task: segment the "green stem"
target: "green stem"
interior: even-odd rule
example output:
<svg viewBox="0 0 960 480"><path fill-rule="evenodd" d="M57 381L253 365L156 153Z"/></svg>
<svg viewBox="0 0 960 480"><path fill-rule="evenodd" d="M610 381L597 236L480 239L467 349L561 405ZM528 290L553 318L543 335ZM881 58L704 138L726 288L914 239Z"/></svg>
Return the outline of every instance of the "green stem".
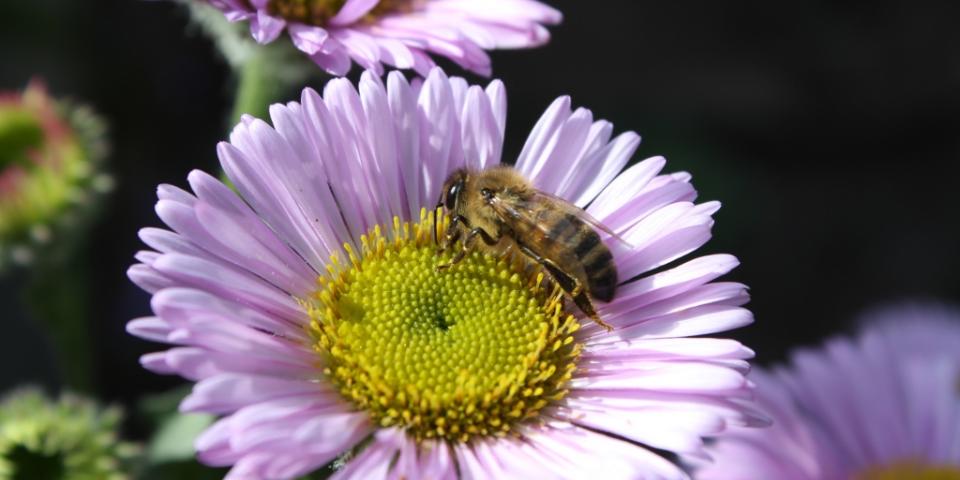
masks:
<svg viewBox="0 0 960 480"><path fill-rule="evenodd" d="M288 39L279 39L266 45L259 45L250 36L249 29L240 23L229 23L220 11L205 2L180 0L189 10L194 21L210 36L225 60L233 69L237 82L233 106L229 119L228 129L238 123L242 115L247 114L267 120L271 103L293 99L308 79L316 75L319 70L303 53L298 51Z"/></svg>
<svg viewBox="0 0 960 480"><path fill-rule="evenodd" d="M91 343L89 297L90 293L88 263L78 255L72 261L57 268L49 267L41 269L34 274L26 289L27 302L38 322L42 324L52 343L64 385L74 392L93 392L93 347Z"/></svg>
<svg viewBox="0 0 960 480"><path fill-rule="evenodd" d="M277 74L275 59L270 58L273 53L272 49L257 46L242 65L236 70L238 77L238 82L231 120L231 125L238 123L242 114L249 114L259 118L267 118L269 105L278 101L283 101L289 87L287 82Z"/></svg>
<svg viewBox="0 0 960 480"><path fill-rule="evenodd" d="M265 119L270 103L287 100L287 95L294 92L292 87L302 87L303 82L318 69L286 39L279 39L266 45L257 44L250 36L249 28L243 23L232 23L227 21L221 12L206 2L180 0L188 9L194 22L206 32L235 73L237 80L237 87L230 119L232 127L244 113Z"/></svg>

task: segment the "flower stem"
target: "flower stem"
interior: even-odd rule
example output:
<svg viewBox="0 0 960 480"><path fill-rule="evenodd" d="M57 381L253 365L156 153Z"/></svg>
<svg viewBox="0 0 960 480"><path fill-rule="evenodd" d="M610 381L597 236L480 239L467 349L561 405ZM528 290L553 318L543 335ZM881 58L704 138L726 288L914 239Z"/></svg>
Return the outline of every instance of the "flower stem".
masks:
<svg viewBox="0 0 960 480"><path fill-rule="evenodd" d="M258 46L254 48L245 62L237 70L238 81L232 114L230 118L231 126L239 121L243 114L248 114L260 118L266 118L270 104L282 100L290 87L272 67L271 54L271 49Z"/></svg>
<svg viewBox="0 0 960 480"><path fill-rule="evenodd" d="M220 11L205 2L183 1L193 20L211 39L225 60L232 68L237 78L237 86L233 109L230 116L231 126L237 122L244 113L265 119L270 104L287 99L287 95L294 92L294 87L300 87L318 69L287 41L276 41L262 46L251 38L248 28L238 23L228 22Z"/></svg>
<svg viewBox="0 0 960 480"><path fill-rule="evenodd" d="M89 298L90 292L88 263L78 255L69 262L56 267L42 268L35 272L26 287L25 297L35 319L42 324L54 349L63 384L71 390L77 392L91 392L93 387L93 347L91 343Z"/></svg>

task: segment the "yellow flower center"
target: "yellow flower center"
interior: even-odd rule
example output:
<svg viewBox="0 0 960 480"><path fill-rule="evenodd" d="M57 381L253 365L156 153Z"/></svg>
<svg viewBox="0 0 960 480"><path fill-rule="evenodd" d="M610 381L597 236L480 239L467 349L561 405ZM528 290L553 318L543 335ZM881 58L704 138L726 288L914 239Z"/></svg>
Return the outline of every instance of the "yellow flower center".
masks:
<svg viewBox="0 0 960 480"><path fill-rule="evenodd" d="M319 26L325 26L342 8L347 0L271 0L268 5L268 12L272 15L281 17L287 20ZM413 0L382 0L364 17L367 21L389 13L409 8Z"/></svg>
<svg viewBox="0 0 960 480"><path fill-rule="evenodd" d="M312 321L309 328L316 350L323 358L324 372L346 399L367 412L380 425L401 427L418 440L433 438L464 442L475 436L502 436L513 433L520 424L539 421L541 409L567 395L567 385L575 369L581 347L572 336L580 324L563 310L563 298L558 289L545 287L543 273L518 256L475 251L447 271L437 272L436 266L451 259L450 251L438 253L433 222L422 210L419 223L402 223L395 217L392 234L384 235L378 226L362 238L359 254L346 245L350 265L344 265L334 256L308 308Z"/></svg>
<svg viewBox="0 0 960 480"><path fill-rule="evenodd" d="M856 480L960 480L960 465L933 465L920 461L901 461L885 466L868 469L856 476Z"/></svg>

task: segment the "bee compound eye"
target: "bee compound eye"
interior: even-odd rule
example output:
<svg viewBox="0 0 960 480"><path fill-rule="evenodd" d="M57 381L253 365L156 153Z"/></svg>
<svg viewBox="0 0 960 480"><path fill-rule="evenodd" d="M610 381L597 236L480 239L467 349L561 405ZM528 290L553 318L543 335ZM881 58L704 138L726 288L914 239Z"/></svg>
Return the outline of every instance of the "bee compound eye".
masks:
<svg viewBox="0 0 960 480"><path fill-rule="evenodd" d="M445 200L445 205L448 210L452 210L454 208L461 186L461 182L456 182L450 186L447 192Z"/></svg>
<svg viewBox="0 0 960 480"><path fill-rule="evenodd" d="M489 201L493 196L493 192L489 189L485 188L481 188L481 195L482 195L484 199Z"/></svg>

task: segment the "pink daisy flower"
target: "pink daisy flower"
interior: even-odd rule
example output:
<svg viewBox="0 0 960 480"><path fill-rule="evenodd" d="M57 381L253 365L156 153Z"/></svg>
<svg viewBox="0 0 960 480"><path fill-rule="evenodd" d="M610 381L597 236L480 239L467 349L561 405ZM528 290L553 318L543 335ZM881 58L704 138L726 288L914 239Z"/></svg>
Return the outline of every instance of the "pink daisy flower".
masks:
<svg viewBox="0 0 960 480"><path fill-rule="evenodd" d="M774 426L764 429L733 429L709 449L715 461L697 472L697 479L782 479L786 480L897 479L960 479L960 312L928 307L895 309L868 316L864 332L855 340L833 339L820 350L801 350L794 355L791 366L766 372L755 371L749 376L757 384L758 404L772 416Z"/></svg>
<svg viewBox="0 0 960 480"><path fill-rule="evenodd" d="M623 170L640 141L634 132L612 137L612 125L582 108L571 110L569 97L557 98L534 127L515 165L537 188L583 206L627 243L605 238L622 281L613 302L597 304L599 316L616 328L610 333L580 315L544 277L542 271L510 252L475 251L447 272L435 269L452 254L437 252L432 214L443 182L457 167L486 168L501 163L507 97L499 80L482 89L434 69L421 86L409 85L402 75L392 71L384 85L374 73L365 72L356 88L344 78L331 81L321 95L307 88L300 102L271 106L272 124L247 116L218 148L221 164L240 195L198 170L187 176L192 193L166 184L158 189L157 215L174 231L146 227L140 237L154 250L140 252L128 276L151 294L154 316L131 321L127 329L136 336L176 346L141 358L145 368L198 382L180 409L224 416L195 443L201 462L233 467L228 478L292 478L339 459L335 478L686 478L685 472L650 448L672 452L683 458L703 458L702 436L718 434L729 425L754 425L759 419L743 402L752 395L745 375L752 352L734 340L692 337L717 333L751 323L745 285L713 281L738 265L731 255L712 255L672 264L708 241L718 202L697 203L687 173L660 174L665 161L654 157Z"/></svg>
<svg viewBox="0 0 960 480"><path fill-rule="evenodd" d="M258 43L265 44L274 41L286 30L295 46L309 56L318 65L333 75L345 75L353 62L380 74L384 64L403 69L414 69L424 76L435 65L429 54L446 57L466 69L482 75L491 75L491 64L485 50L538 47L549 40L549 34L544 25L558 24L562 17L558 11L535 0L209 0L211 4L223 11L229 21L249 21L252 35Z"/></svg>

